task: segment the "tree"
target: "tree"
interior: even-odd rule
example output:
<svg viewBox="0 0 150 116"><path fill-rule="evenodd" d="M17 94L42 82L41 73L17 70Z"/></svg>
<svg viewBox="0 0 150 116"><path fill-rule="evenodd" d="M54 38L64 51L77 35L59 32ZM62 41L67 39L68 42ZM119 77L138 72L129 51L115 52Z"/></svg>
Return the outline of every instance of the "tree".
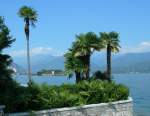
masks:
<svg viewBox="0 0 150 116"><path fill-rule="evenodd" d="M75 72L76 82L77 83L82 80L82 75L81 75L84 71L85 73L84 68L85 67L82 61L79 57L75 57L74 52L72 49L68 49L70 50L64 55L65 57L65 72L68 76L69 74L69 78L72 77L72 76Z"/></svg>
<svg viewBox="0 0 150 116"><path fill-rule="evenodd" d="M84 77L86 79L90 78L89 77L90 71L90 58L92 54L94 51L95 50L99 50L101 49L101 45L100 47L98 43L99 43L99 42L98 38L96 34L92 32L88 32L88 33L76 35L76 40L73 45L73 49L75 49L75 57L80 57L85 65L87 67L83 68L87 70L86 71Z"/></svg>
<svg viewBox="0 0 150 116"><path fill-rule="evenodd" d="M116 32L112 32L108 33L104 32L101 32L100 35L100 43L104 45L107 50L107 76L108 80L111 80L111 52L119 52L120 45L119 44L120 40L119 42L119 34Z"/></svg>
<svg viewBox="0 0 150 116"><path fill-rule="evenodd" d="M30 29L30 25L34 27L35 27L35 22L37 22L37 11L33 9L32 8L27 6L23 6L22 9L21 7L18 13L19 16L24 19L25 25L24 29L26 37L27 43L27 57L28 69L28 73L29 83L31 83L31 74L30 59L30 54L29 41Z"/></svg>
<svg viewBox="0 0 150 116"><path fill-rule="evenodd" d="M9 85L8 83L12 82L12 80L11 75L13 71L9 68L10 65L12 61L11 57L8 55L3 53L3 50L6 48L10 47L11 45L15 40L11 35L10 37L10 32L8 28L5 24L4 22L4 18L0 17L0 90L5 90L5 87L6 89Z"/></svg>

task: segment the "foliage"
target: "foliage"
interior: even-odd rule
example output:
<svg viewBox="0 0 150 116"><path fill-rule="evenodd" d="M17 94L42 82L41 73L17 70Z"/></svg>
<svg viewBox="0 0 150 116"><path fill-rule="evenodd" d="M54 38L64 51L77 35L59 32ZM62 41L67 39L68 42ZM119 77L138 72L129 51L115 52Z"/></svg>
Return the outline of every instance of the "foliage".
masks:
<svg viewBox="0 0 150 116"><path fill-rule="evenodd" d="M90 71L90 61L91 55L92 55L94 51L99 51L103 49L107 49L107 73L100 75L106 76L107 76L107 80L111 81L111 52L119 52L120 45L119 44L119 34L116 32L111 32L107 33L105 32L101 32L99 36L92 32L87 32L89 33L82 33L78 35L76 35L76 39L73 43L71 47L65 55L65 68L66 72L68 75L72 75L74 72L76 75L76 81L80 75L81 76L82 76L80 80L87 80L89 79ZM100 72L98 73L100 74Z"/></svg>
<svg viewBox="0 0 150 116"><path fill-rule="evenodd" d="M78 74L77 76L77 73L81 73L85 72L86 68L85 70L85 66L81 59L79 57L75 57L74 52L75 51L71 49L64 55L65 59L65 74L69 75L69 78L74 75L72 74L75 73L76 75L76 81L78 77L79 78L80 78Z"/></svg>
<svg viewBox="0 0 150 116"><path fill-rule="evenodd" d="M107 72L106 72L97 71L93 74L92 79L94 79L107 80L108 80L107 77Z"/></svg>
<svg viewBox="0 0 150 116"><path fill-rule="evenodd" d="M129 92L128 88L120 84L116 84L113 82L104 81L98 80L94 80L96 81L84 81L80 82L77 84L63 84L60 86L50 86L45 84L41 85L38 85L34 83L31 86L27 87L20 87L16 84L12 90L8 95L10 96L1 98L5 100L0 102L5 103L7 112L14 112L27 111L38 110L56 108L68 107L77 106L88 104L100 103L105 102L109 102L121 100L125 100L129 97Z"/></svg>
<svg viewBox="0 0 150 116"><path fill-rule="evenodd" d="M119 34L116 32L111 32L107 33L105 32L101 32L100 35L100 41L102 42L100 42L104 47L105 49L106 47L107 53L107 77L110 82L111 79L111 52L119 52L120 47L119 42L120 42L119 39Z"/></svg>
<svg viewBox="0 0 150 116"><path fill-rule="evenodd" d="M76 54L74 55L79 56L86 56L92 53L93 53L94 50L99 50L100 48L101 47L96 45L100 42L99 41L97 35L93 32L89 32L84 34L82 33L78 35L76 35L76 40L73 44L73 48L76 50Z"/></svg>
<svg viewBox="0 0 150 116"><path fill-rule="evenodd" d="M74 42L72 47L65 55L66 60L65 63L66 72L69 74L73 74L75 72L77 76L82 76L82 80L85 76L87 80L78 82L80 83L71 85L69 84L64 84L60 86L49 86L44 84L42 85L38 85L34 83L30 83L27 87L22 87L11 78L12 70L8 67L12 61L9 55L3 54L3 49L9 47L14 40L10 35L8 27L4 24L4 20L1 16L0 19L0 70L0 103L6 105L5 112L16 112L49 109L54 108L69 107L97 103L117 101L120 100L125 100L129 97L129 92L128 88L120 84L115 84L114 82L102 81L101 80L105 80L105 74L100 72L96 72L93 77L100 80L92 80L87 81L89 76L90 68L90 58L94 50L101 50L104 46L109 44L112 51L114 50L118 51L118 41L116 38L119 36L113 32L109 33L109 37L107 33L101 33L101 38L104 41L99 41L96 34L89 32L85 34L80 34L76 36L76 41ZM33 9L24 5L19 11L19 16L23 18L26 24L25 29L26 36L29 37L29 26L31 23L34 27L34 24L37 20L37 12Z"/></svg>
<svg viewBox="0 0 150 116"><path fill-rule="evenodd" d="M99 42L97 35L93 32L89 32L84 34L82 33L78 35L76 35L76 41L74 42L73 43L72 49L74 50L74 55L75 57L79 57L83 63L84 64L84 68L85 70L82 75L84 79L88 79L90 74L90 60L91 56L94 51L95 50L99 50L99 46L97 45Z"/></svg>
<svg viewBox="0 0 150 116"><path fill-rule="evenodd" d="M37 20L37 15L38 15L36 10L33 9L33 8L26 6L22 6L24 7L21 7L18 13L19 16L24 19L25 23L28 19L29 21L33 27L34 25L35 27L35 23Z"/></svg>
<svg viewBox="0 0 150 116"><path fill-rule="evenodd" d="M105 49L106 47L107 49L108 44L111 48L111 51L114 52L119 52L120 47L119 42L120 42L119 39L119 34L116 32L110 32L108 33L104 32L100 32L100 39L101 43Z"/></svg>
<svg viewBox="0 0 150 116"><path fill-rule="evenodd" d="M30 25L34 27L35 27L35 23L37 22L37 15L38 15L36 10L33 9L33 8L26 6L22 6L24 7L21 7L18 13L18 14L22 19L23 17L24 23L25 21L25 25L24 29L26 37L27 43L27 59L28 71L27 75L28 73L29 83L30 85L31 82L31 71L30 56L30 46L29 42L30 30Z"/></svg>
<svg viewBox="0 0 150 116"><path fill-rule="evenodd" d="M108 81L104 81L96 80L97 81L87 82L89 81L84 81L78 84L77 87L79 89L81 96L83 96L86 100L86 104L96 103L109 102L120 100L120 96L122 96L122 99L127 99L129 94L129 93L128 89L124 86L122 85L118 85L113 82L109 83ZM118 93L119 92L121 93Z"/></svg>
<svg viewBox="0 0 150 116"><path fill-rule="evenodd" d="M12 61L11 57L8 55L3 53L3 50L6 48L10 47L12 43L13 42L16 40L11 37L13 36L10 36L10 32L8 28L5 24L4 22L4 18L0 17L0 92L1 94L6 91L6 89L10 87L11 88L13 84L13 80L11 79L11 75L13 72L9 67Z"/></svg>
<svg viewBox="0 0 150 116"><path fill-rule="evenodd" d="M75 43L74 41L70 50L69 48L69 50L65 55L66 60L65 61L65 67L67 74L70 74L68 75L75 73L75 74L80 73L82 80L84 79L88 79L89 78L90 68L90 58L92 54L95 50L99 50L103 47L100 44L99 40L96 34L92 32L89 32L84 34L82 33L78 35L76 35L76 38Z"/></svg>

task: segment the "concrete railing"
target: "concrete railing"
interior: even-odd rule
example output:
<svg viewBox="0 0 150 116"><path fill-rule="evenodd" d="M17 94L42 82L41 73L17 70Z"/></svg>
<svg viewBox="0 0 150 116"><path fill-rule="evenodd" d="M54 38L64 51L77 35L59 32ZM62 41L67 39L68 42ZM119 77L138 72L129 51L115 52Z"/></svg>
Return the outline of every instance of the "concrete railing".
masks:
<svg viewBox="0 0 150 116"><path fill-rule="evenodd" d="M108 103L93 104L81 106L76 107L62 108L54 109L50 110L46 110L31 112L20 113L16 113L6 114L9 116L33 116L31 115L36 116L133 116L133 103L131 98L130 98L127 100L120 101Z"/></svg>

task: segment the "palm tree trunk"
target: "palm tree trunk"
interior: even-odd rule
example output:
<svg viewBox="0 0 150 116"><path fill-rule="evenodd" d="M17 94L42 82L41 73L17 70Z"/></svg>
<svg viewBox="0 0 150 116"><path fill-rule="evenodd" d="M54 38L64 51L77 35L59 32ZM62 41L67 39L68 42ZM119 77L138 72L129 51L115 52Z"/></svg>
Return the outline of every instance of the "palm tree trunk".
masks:
<svg viewBox="0 0 150 116"><path fill-rule="evenodd" d="M110 82L111 78L111 48L109 44L107 46L107 78Z"/></svg>
<svg viewBox="0 0 150 116"><path fill-rule="evenodd" d="M29 32L30 34L29 27L29 19L26 19L25 31L27 43L27 58L28 72L27 73L29 81L29 84L31 84L31 73L30 60L30 53L29 40Z"/></svg>
<svg viewBox="0 0 150 116"><path fill-rule="evenodd" d="M87 63L87 70L86 75L86 79L89 79L90 73L90 55L87 55L87 59L86 57Z"/></svg>
<svg viewBox="0 0 150 116"><path fill-rule="evenodd" d="M31 73L30 60L30 52L29 43L29 39L27 39L27 59L28 69L28 73L29 83L31 83Z"/></svg>
<svg viewBox="0 0 150 116"><path fill-rule="evenodd" d="M90 54L83 56L82 61L84 62L86 71L83 73L83 80L88 80L90 75Z"/></svg>
<svg viewBox="0 0 150 116"><path fill-rule="evenodd" d="M79 83L81 80L81 76L80 72L75 71L76 79L76 83Z"/></svg>

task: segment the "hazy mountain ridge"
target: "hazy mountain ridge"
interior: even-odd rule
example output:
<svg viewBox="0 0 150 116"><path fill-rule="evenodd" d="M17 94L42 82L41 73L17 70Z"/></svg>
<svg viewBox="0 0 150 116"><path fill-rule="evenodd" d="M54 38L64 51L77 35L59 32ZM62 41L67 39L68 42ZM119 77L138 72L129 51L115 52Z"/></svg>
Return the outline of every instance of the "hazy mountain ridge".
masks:
<svg viewBox="0 0 150 116"><path fill-rule="evenodd" d="M35 73L43 69L59 69L64 70L64 66L65 58L62 56L57 56L45 55L43 56L37 56L31 57L31 68L33 73ZM14 63L21 67L23 67L23 69L27 70L26 58L21 57L21 58L14 59ZM99 70L99 66L98 66L94 63L92 61L91 66L91 72L96 72L94 71ZM17 68L18 71L18 67L14 67Z"/></svg>
<svg viewBox="0 0 150 116"><path fill-rule="evenodd" d="M149 73L150 71L150 52L146 52L148 53L129 53L119 57L115 59L113 59L112 68L113 68L113 72L118 73L139 73L137 72L142 73Z"/></svg>
<svg viewBox="0 0 150 116"><path fill-rule="evenodd" d="M115 54L112 58L112 72L115 73L150 73L150 52L146 52L148 53L129 53L117 56L116 58ZM106 65L106 61L104 61L105 63L102 64L104 65L100 67L103 69L106 69Z"/></svg>
<svg viewBox="0 0 150 116"><path fill-rule="evenodd" d="M113 55L112 60L112 72L115 73L137 73L135 72L144 73L149 73L150 71L150 52L146 52L148 53L131 53L119 55ZM34 73L42 69L60 69L64 70L64 64L65 58L62 56L43 55L42 55L38 56L31 57L31 62L32 72L34 72ZM91 60L91 72L95 72L97 70L102 70L102 71L106 70L106 60L105 55L100 56L100 55L95 56L97 57L92 57ZM24 57L25 58L20 58L14 59L15 65L16 63L18 67L17 68L21 67L26 70L26 66L27 66L26 62L26 58Z"/></svg>

